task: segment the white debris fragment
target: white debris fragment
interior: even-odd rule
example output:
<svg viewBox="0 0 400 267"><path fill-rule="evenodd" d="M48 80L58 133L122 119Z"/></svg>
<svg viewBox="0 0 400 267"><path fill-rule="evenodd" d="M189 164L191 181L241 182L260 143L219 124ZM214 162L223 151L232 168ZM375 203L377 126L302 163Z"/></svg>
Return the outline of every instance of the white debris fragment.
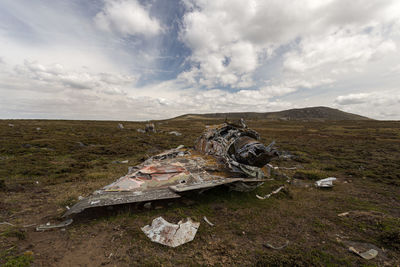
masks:
<svg viewBox="0 0 400 267"><path fill-rule="evenodd" d="M39 225L36 229L36 231L43 231L56 228L60 228L65 227L69 225L73 222L73 219L68 219L58 224L52 225L51 226L50 222L49 222L44 225Z"/></svg>
<svg viewBox="0 0 400 267"><path fill-rule="evenodd" d="M286 243L280 246L275 246L269 243L266 243L264 246L268 248L274 249L275 250L279 250L284 248L289 245L289 241L288 240L285 242Z"/></svg>
<svg viewBox="0 0 400 267"><path fill-rule="evenodd" d="M257 198L261 200L264 200L270 197L274 194L276 194L280 192L284 187L285 186L282 186L280 187L274 191L269 194L268 194L263 197L262 197L258 195L256 195Z"/></svg>
<svg viewBox="0 0 400 267"><path fill-rule="evenodd" d="M138 130L137 128L137 132L141 133L145 133L147 132L143 129L139 128Z"/></svg>
<svg viewBox="0 0 400 267"><path fill-rule="evenodd" d="M338 179L334 177L329 177L321 180L319 180L315 182L315 186L321 188L328 188L333 187L333 181L335 181Z"/></svg>
<svg viewBox="0 0 400 267"><path fill-rule="evenodd" d="M203 219L205 222L211 226L214 226L214 224L209 221L205 215L203 218Z"/></svg>
<svg viewBox="0 0 400 267"><path fill-rule="evenodd" d="M354 253L367 260L370 260L374 258L378 255L378 251L374 249L371 249L367 251L363 252L361 252L357 250L353 247L349 247L349 251Z"/></svg>
<svg viewBox="0 0 400 267"><path fill-rule="evenodd" d="M144 204L143 207L147 209L151 209L152 203L150 202L148 202Z"/></svg>
<svg viewBox="0 0 400 267"><path fill-rule="evenodd" d="M350 212L345 212L338 214L339 217L343 217L349 215Z"/></svg>
<svg viewBox="0 0 400 267"><path fill-rule="evenodd" d="M151 241L172 247L176 247L185 243L192 241L194 238L200 225L200 222L193 222L189 217L185 223L183 220L179 221L178 224L173 224L168 222L164 219L162 217L158 217L153 220L151 225L147 225L141 228L144 233L151 239Z"/></svg>
<svg viewBox="0 0 400 267"><path fill-rule="evenodd" d="M82 196L78 196L78 200L83 200L85 198Z"/></svg>
<svg viewBox="0 0 400 267"><path fill-rule="evenodd" d="M67 204L66 209L69 210L70 210L70 208Z"/></svg>
<svg viewBox="0 0 400 267"><path fill-rule="evenodd" d="M10 124L12 123L8 124L9 127L14 127L14 124Z"/></svg>
<svg viewBox="0 0 400 267"><path fill-rule="evenodd" d="M119 129L124 129L124 128L123 124L119 123L118 126Z"/></svg>
<svg viewBox="0 0 400 267"><path fill-rule="evenodd" d="M170 131L169 134L177 136L181 136L182 134L180 132L174 131Z"/></svg>
<svg viewBox="0 0 400 267"><path fill-rule="evenodd" d="M37 127L36 130L39 131L42 129L39 127Z"/></svg>
<svg viewBox="0 0 400 267"><path fill-rule="evenodd" d="M114 164L125 164L129 163L129 160L124 160L122 161L116 160L111 162Z"/></svg>

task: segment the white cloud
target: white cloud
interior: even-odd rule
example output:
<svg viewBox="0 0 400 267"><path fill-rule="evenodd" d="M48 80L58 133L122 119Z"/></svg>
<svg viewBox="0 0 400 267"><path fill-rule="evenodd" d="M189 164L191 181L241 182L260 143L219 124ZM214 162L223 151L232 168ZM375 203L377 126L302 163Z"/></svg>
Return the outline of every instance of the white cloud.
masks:
<svg viewBox="0 0 400 267"><path fill-rule="evenodd" d="M315 76L314 69L334 64L336 68L330 71L346 71L349 66L352 71L358 71L372 60L380 57L396 49L396 44L391 38L391 32L396 30L395 24L399 19L399 12L392 12L400 6L394 0L374 1L358 1L332 0L324 1L306 0L292 1L288 0L278 1L252 0L246 1L234 0L184 0L189 12L184 16L180 39L193 51L190 59L193 63L191 69L178 77L195 86L213 87L228 86L235 88L242 88L260 85L260 80L254 80L255 75L260 76L259 68L267 63L271 57L276 56L277 49L288 45L288 52L283 60L284 70L305 73L306 78L297 74L281 72L281 85L288 79L311 79ZM336 80L337 75L325 75L318 72L319 81Z"/></svg>
<svg viewBox="0 0 400 267"><path fill-rule="evenodd" d="M356 94L351 94L343 96L339 96L335 99L335 103L339 104L340 105L347 105L362 104L367 102L371 100L372 94L368 93L360 93Z"/></svg>
<svg viewBox="0 0 400 267"><path fill-rule="evenodd" d="M83 69L79 71L73 71L65 69L63 65L59 64L45 65L30 61L25 60L24 64L15 66L15 74L18 79L27 79L35 83L55 88L88 89L109 94L126 94L122 88L132 85L136 82L136 78L131 75L127 75L108 73L92 73Z"/></svg>
<svg viewBox="0 0 400 267"><path fill-rule="evenodd" d="M297 50L288 52L285 56L284 67L291 71L304 72L329 65L332 67L331 70L338 71L342 69L352 69L365 66L369 61L386 54L386 53L396 51L396 44L391 40L385 40L381 32L366 33L352 32L352 29L345 28L327 35L306 38L302 40Z"/></svg>
<svg viewBox="0 0 400 267"><path fill-rule="evenodd" d="M94 21L99 28L106 31L115 32L124 35L122 36L135 35L154 36L158 34L162 31L162 27L157 19L150 16L148 8L144 7L136 0L104 0L104 6L101 12L100 12L95 16Z"/></svg>
<svg viewBox="0 0 400 267"><path fill-rule="evenodd" d="M397 88L396 90L387 90L377 91L366 93L360 93L344 95L339 96L335 99L335 103L337 107L345 110L351 112L360 112L364 115L379 119L398 119L400 114L400 92Z"/></svg>

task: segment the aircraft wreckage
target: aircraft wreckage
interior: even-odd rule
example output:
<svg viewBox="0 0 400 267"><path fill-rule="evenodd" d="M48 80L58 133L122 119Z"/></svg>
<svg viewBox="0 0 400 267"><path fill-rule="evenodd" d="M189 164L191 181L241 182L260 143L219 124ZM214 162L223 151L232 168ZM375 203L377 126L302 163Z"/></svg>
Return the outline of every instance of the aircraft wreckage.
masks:
<svg viewBox="0 0 400 267"><path fill-rule="evenodd" d="M137 166L129 168L129 173L78 202L65 213L63 217L69 217L89 208L158 200L179 198L185 192L196 190L203 190L222 185L229 185L233 190L242 191L250 191L261 185L267 175L268 170L265 166L272 158L278 156L278 151L274 149L274 142L267 146L263 145L257 132L247 127L241 119L240 125L227 123L207 128L197 140L194 149L188 149L181 146L151 157Z"/></svg>

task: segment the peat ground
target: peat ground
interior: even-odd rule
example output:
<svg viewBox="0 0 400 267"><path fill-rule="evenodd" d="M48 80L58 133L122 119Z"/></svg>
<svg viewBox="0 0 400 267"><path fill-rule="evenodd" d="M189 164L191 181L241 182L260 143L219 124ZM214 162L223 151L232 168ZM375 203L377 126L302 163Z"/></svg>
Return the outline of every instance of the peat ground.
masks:
<svg viewBox="0 0 400 267"><path fill-rule="evenodd" d="M34 225L58 221L68 206L77 202L79 196L85 196L125 174L129 166L134 166L153 154L181 145L191 147L206 125L221 123L221 120L193 119L155 121L156 128L164 132L148 134L136 132L146 123L138 122L121 122L125 128L118 129L118 122L84 121L0 120L0 221L12 224L0 224L0 266L173 266L206 265L295 266L351 266L358 265L395 266L400 264L400 122L368 121L346 121L312 122L252 120L247 122L249 126L259 132L265 144L275 140L280 150L288 151L295 156L291 159L282 159L271 162L273 166L297 168L281 171L296 180L291 184L286 183L286 179L276 174L273 181L266 183L253 192L245 193L233 192L222 186L199 194L191 194L177 200L155 202L149 211L139 204L97 210L78 216L73 224L63 229L36 233ZM160 215L174 224L187 216L202 223L193 241L177 248L170 248L151 242L139 229ZM374 259L367 261L347 250L349 246L376 248L380 254ZM338 181L332 190L321 190L312 186L314 180L330 176L338 177ZM255 196L269 193L284 184L286 189L268 199L259 201ZM278 247L288 241L289 245L285 249L275 250L265 247L266 242ZM206 217L216 225L211 227L201 219ZM181 137L167 133L172 130L182 132ZM129 159L129 164L112 163ZM349 211L345 217L337 215Z"/></svg>

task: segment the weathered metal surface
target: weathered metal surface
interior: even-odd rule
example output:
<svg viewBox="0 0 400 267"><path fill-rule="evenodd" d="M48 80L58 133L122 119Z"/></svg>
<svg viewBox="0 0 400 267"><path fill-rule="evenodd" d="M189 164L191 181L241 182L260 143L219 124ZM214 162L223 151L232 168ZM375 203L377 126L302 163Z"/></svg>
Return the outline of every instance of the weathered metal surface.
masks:
<svg viewBox="0 0 400 267"><path fill-rule="evenodd" d="M180 198L179 193L194 190L200 190L226 184L231 186L232 190L243 191L253 190L265 181L264 177L269 175L267 168L259 168L269 162L277 153L271 145L266 147L257 141L259 137L257 133L250 129L230 124L225 124L208 128L196 142L196 150L187 149L182 146L172 149L151 157L139 165L129 168L128 174L120 178L77 203L63 215L68 216L82 211L88 208L172 198Z"/></svg>
<svg viewBox="0 0 400 267"><path fill-rule="evenodd" d="M61 228L65 227L69 225L73 222L73 219L68 219L58 224L53 224L53 225L49 223L48 224L40 225L37 228L36 226L36 231L43 231L57 228Z"/></svg>
<svg viewBox="0 0 400 267"><path fill-rule="evenodd" d="M338 179L334 177L329 177L321 180L319 180L315 182L315 186L321 188L329 188L333 187L333 181L335 181Z"/></svg>
<svg viewBox="0 0 400 267"><path fill-rule="evenodd" d="M143 192L138 191L134 192L110 192L95 194L83 199L70 208L63 216L64 217L70 216L74 214L79 213L86 209L96 207L116 205L120 204L140 202L157 200L168 199L180 198L181 196L175 193L167 188L162 188Z"/></svg>
<svg viewBox="0 0 400 267"><path fill-rule="evenodd" d="M141 228L144 233L154 242L162 244L168 246L172 247L176 247L185 243L189 242L193 240L200 225L200 222L194 222L189 218L187 218L186 222L180 221L176 224L169 223L164 219L162 217L158 217L153 220L151 225L147 225Z"/></svg>

